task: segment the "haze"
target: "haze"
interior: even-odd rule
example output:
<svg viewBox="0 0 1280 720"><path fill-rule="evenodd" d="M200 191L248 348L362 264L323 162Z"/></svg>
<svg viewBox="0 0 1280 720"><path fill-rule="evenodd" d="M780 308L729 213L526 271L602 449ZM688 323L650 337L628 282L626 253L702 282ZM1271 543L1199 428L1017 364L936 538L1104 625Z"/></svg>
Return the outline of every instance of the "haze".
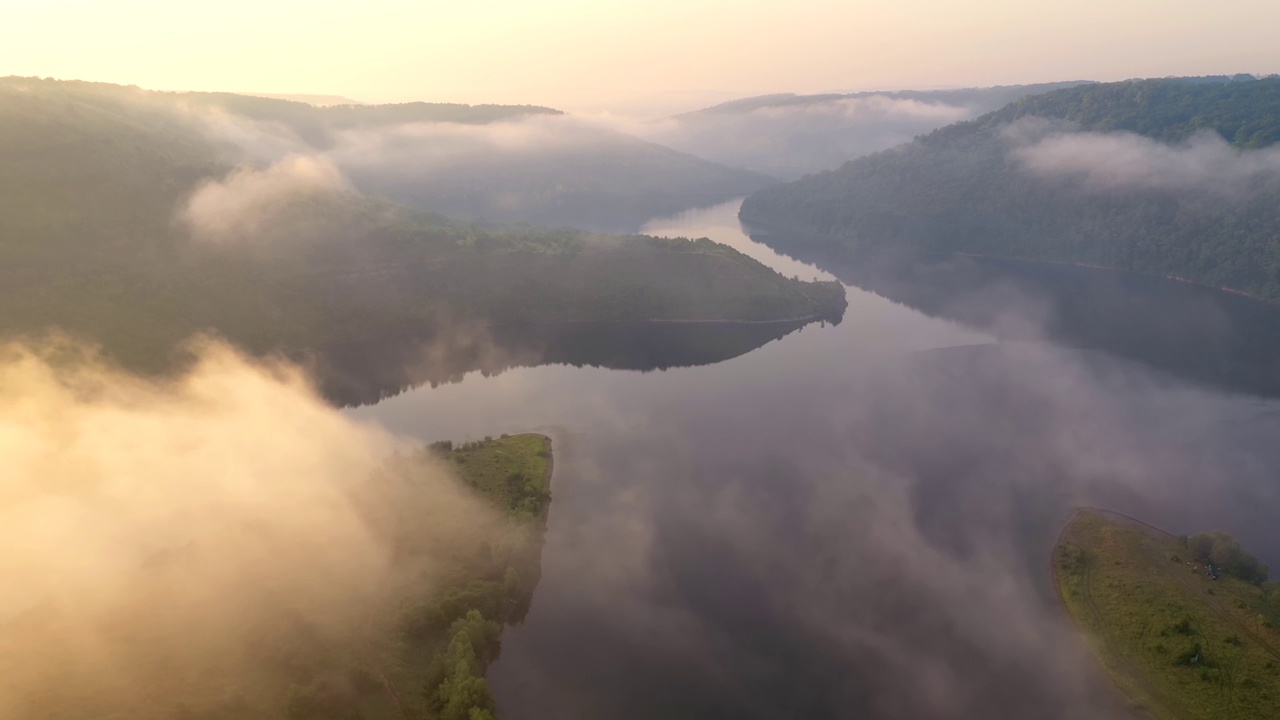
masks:
<svg viewBox="0 0 1280 720"><path fill-rule="evenodd" d="M779 1L657 0L647 3L491 0L468 3L373 0L363 3L239 0L177 4L160 0L6 0L0 30L0 74L94 80L170 90L337 94L368 102L421 100L550 104L567 110L658 114L691 109L723 99L768 92L812 92L911 87L983 86L1084 78L1097 79L1274 71L1274 28L1280 25L1280 5L1266 0L1230 0L1218 3L1166 0L1057 2L906 0L897 3L812 0L798 5Z"/></svg>

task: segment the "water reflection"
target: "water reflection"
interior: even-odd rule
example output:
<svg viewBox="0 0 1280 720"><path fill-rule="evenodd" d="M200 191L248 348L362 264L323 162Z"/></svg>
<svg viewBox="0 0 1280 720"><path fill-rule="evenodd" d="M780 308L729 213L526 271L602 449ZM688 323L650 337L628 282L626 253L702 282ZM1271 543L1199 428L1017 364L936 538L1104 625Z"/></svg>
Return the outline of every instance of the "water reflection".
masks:
<svg viewBox="0 0 1280 720"><path fill-rule="evenodd" d="M371 404L421 386L462 381L470 372L489 377L515 368L553 364L641 371L664 370L671 367L712 364L736 357L794 332L813 321L782 321L753 323L725 322L599 322L547 323L456 328L418 334L401 334L379 341L368 341L328 347L316 355L317 372L326 396L338 404L349 406Z"/></svg>
<svg viewBox="0 0 1280 720"><path fill-rule="evenodd" d="M760 262L787 277L797 277L802 280L836 280L835 276L811 263L805 262L777 252L765 244L753 240L744 233L738 218L738 211L742 203L742 197L712 207L689 210L669 217L655 219L644 225L640 232L644 234L666 237L705 237L728 246Z"/></svg>
<svg viewBox="0 0 1280 720"><path fill-rule="evenodd" d="M413 437L458 439L533 429L551 433L559 453L542 580L526 623L504 634L502 657L489 676L506 718L869 718L1122 717L1126 716L1046 588L1049 543L1074 504L1097 504L1131 512L1178 531L1228 527L1266 559L1280 558L1272 521L1280 503L1273 472L1280 466L1280 403L1201 390L1130 361L1041 342L998 342L992 334L850 287L846 319L838 326L811 325L726 362L647 373L561 366L530 367L407 393L351 412ZM688 236L733 234L722 207L649 226ZM766 256L741 233L732 241Z"/></svg>
<svg viewBox="0 0 1280 720"><path fill-rule="evenodd" d="M1280 306L1235 294L1157 277L1086 267L967 256L933 257L851 257L813 250L812 246L784 234L755 233L759 240L822 264L844 281L883 295L934 316L954 320L1008 340L1048 340L1060 345L1102 350L1211 387L1250 394L1280 396Z"/></svg>

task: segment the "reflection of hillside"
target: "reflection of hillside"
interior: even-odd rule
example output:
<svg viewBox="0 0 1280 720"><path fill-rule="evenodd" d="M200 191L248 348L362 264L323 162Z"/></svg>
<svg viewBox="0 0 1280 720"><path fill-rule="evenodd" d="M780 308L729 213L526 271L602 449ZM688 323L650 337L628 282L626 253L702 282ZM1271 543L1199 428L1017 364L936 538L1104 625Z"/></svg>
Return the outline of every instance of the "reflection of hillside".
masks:
<svg viewBox="0 0 1280 720"><path fill-rule="evenodd" d="M1065 345L1099 350L1137 361L1186 379L1225 390L1280 397L1280 307L1242 296L1164 278L1077 266L967 256L937 257L835 257L811 250L807 244L788 242L782 235L752 235L775 249L816 264L849 284L869 290L935 317L950 319L991 332L1005 339L1046 339Z"/></svg>
<svg viewBox="0 0 1280 720"><path fill-rule="evenodd" d="M813 320L800 320L765 323L713 322L678 323L666 322L597 322L506 325L482 331L440 333L433 335L405 335L329 347L315 355L314 362L324 395L342 405L369 404L424 384L436 384L459 381L466 373L477 370L489 376L516 367L558 364L644 371L711 364L742 355L796 330Z"/></svg>

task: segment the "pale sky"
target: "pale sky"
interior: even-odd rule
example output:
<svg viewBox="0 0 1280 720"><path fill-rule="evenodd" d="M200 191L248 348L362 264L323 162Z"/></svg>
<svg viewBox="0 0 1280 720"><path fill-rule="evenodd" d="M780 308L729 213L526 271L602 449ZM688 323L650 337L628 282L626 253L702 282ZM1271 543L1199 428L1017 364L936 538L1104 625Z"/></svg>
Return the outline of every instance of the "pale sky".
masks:
<svg viewBox="0 0 1280 720"><path fill-rule="evenodd" d="M409 100L536 103L572 110L673 111L759 93L971 86L1082 79L1111 80L1147 76L1280 72L1280 0L737 0L462 0L448 3L431 0L0 0L0 75L47 76L134 84L152 89L334 94L372 103Z"/></svg>

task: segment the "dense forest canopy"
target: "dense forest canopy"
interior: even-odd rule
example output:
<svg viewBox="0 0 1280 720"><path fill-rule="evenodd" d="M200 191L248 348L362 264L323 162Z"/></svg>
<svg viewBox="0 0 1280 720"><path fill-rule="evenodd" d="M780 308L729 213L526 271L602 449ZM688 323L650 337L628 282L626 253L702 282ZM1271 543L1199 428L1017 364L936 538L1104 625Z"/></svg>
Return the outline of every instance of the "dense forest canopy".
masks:
<svg viewBox="0 0 1280 720"><path fill-rule="evenodd" d="M1273 146L1280 137L1280 78L1230 78L1144 80L1079 86L1023 98L981 118L948 126L901 147L852 161L839 169L759 192L745 201L740 215L750 226L773 231L773 243L848 256L872 253L962 253L1085 264L1182 278L1280 301L1280 153Z"/></svg>
<svg viewBox="0 0 1280 720"><path fill-rule="evenodd" d="M845 302L839 286L790 281L740 253L716 243L521 227L483 227L415 211L361 194L335 163L323 155L291 155L267 164L246 164L243 148L206 126L224 116L176 110L169 96L112 86L13 79L0 82L0 335L33 336L54 328L103 344L110 355L136 368L166 367L175 347L196 332L211 331L253 352L326 353L332 347L417 333L426 337L464 326L473 334L503 324L602 321L777 321L839 316ZM246 97L245 104L310 114L310 105Z"/></svg>

